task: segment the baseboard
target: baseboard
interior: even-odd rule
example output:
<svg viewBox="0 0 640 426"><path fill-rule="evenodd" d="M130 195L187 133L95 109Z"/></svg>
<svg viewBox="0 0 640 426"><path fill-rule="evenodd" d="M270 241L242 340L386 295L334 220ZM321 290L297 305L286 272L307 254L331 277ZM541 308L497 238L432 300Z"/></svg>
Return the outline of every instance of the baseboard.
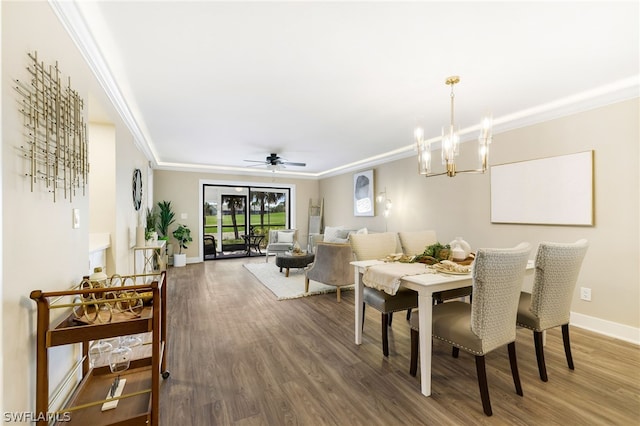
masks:
<svg viewBox="0 0 640 426"><path fill-rule="evenodd" d="M570 323L572 327L574 326L588 330L611 337L632 343L640 346L640 329L606 320L601 319L573 312L571 312Z"/></svg>

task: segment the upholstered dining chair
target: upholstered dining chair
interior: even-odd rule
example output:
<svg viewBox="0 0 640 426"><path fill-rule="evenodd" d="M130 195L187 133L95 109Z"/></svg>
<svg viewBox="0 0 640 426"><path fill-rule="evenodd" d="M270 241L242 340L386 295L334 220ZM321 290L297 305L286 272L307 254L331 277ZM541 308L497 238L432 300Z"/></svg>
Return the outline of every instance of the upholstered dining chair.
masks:
<svg viewBox="0 0 640 426"><path fill-rule="evenodd" d="M582 239L574 243L565 244L561 243L543 242L539 245L535 261L535 273L532 293L521 292L517 318L517 325L532 330L540 379L545 382L548 380L544 356L543 339L543 331L560 326L562 331L565 354L569 369L574 370L574 366L570 346L569 329L570 309L573 294L584 257L588 247L588 240Z"/></svg>
<svg viewBox="0 0 640 426"><path fill-rule="evenodd" d="M512 375L517 395L523 395L518 372L515 343L516 328L513 322L516 318L522 283L530 250L529 243L522 243L514 248L508 249L478 249L472 271L473 304L454 301L434 305L432 317L432 336L451 344L456 350L453 355L457 357L459 348L474 355L480 393L484 412L488 416L492 415L485 365L485 355L499 347L507 345ZM410 374L416 376L417 365L419 324L417 315L411 315L411 355Z"/></svg>
<svg viewBox="0 0 640 426"><path fill-rule="evenodd" d="M353 258L351 247L349 244L339 243L329 243L319 242L316 246L315 258L313 263L305 270L305 293L308 293L310 280L337 287L337 301L341 302L341 287L354 284L353 268L350 264Z"/></svg>
<svg viewBox="0 0 640 426"><path fill-rule="evenodd" d="M382 342L384 356L389 356L388 327L392 325L393 313L394 312L407 310L407 321L410 317L411 309L418 307L418 297L417 292L401 287L398 290L395 295L389 295L383 291L364 286L363 295L363 329L364 327L364 315L366 304L381 312ZM355 260L359 261L363 260L382 259L388 255L396 252L398 243L396 233L388 232L383 233L359 234L351 234L349 239Z"/></svg>
<svg viewBox="0 0 640 426"><path fill-rule="evenodd" d="M404 255L412 256L422 254L427 247L438 242L435 230L422 230L420 231L403 231L398 233ZM471 296L471 287L464 287L461 288L437 292L433 292L433 296L434 303L441 303L448 300Z"/></svg>

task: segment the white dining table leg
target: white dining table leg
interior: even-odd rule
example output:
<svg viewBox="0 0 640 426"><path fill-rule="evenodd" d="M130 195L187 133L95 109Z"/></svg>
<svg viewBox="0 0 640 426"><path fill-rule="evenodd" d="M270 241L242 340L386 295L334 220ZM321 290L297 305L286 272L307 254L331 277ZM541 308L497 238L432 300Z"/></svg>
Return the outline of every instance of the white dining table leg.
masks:
<svg viewBox="0 0 640 426"><path fill-rule="evenodd" d="M431 392L431 370L432 348L432 291L425 290L419 291L418 300L419 324L419 345L421 388L422 395L430 396Z"/></svg>
<svg viewBox="0 0 640 426"><path fill-rule="evenodd" d="M359 267L354 267L355 298L355 343L359 345L362 343L362 331L363 309L363 284L360 279Z"/></svg>

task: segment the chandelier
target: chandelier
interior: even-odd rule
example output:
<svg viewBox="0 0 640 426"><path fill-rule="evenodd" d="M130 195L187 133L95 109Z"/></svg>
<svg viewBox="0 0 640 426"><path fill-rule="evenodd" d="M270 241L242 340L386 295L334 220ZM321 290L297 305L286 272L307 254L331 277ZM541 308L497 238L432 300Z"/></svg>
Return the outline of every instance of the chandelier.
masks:
<svg viewBox="0 0 640 426"><path fill-rule="evenodd" d="M441 143L441 155L442 163L445 167L446 171L439 173L433 173L431 167L431 144L438 140L424 140L424 132L422 128L416 128L414 133L418 155L418 163L419 173L427 177L445 175L452 177L459 173L484 173L487 168L488 154L492 136L492 120L490 116L484 118L480 126L480 134L478 138L481 168L458 171L456 170L455 157L459 156L460 146L460 141L459 128L455 125L454 116L454 85L460 82L460 76L451 76L446 79L445 83L451 87L450 102L450 125L442 128Z"/></svg>

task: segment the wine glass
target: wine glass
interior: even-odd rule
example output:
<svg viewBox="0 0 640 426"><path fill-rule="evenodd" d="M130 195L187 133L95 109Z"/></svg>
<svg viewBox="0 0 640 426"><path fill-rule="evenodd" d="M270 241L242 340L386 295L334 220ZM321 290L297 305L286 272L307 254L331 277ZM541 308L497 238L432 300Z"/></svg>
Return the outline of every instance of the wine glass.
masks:
<svg viewBox="0 0 640 426"><path fill-rule="evenodd" d="M107 363L109 355L113 349L113 345L107 341L101 340L95 340L91 345L89 349L89 357L90 367L93 368L96 366L104 365Z"/></svg>
<svg viewBox="0 0 640 426"><path fill-rule="evenodd" d="M142 345L142 339L138 336L140 335L126 335L128 336L123 336L121 339L121 345L130 348L136 347Z"/></svg>
<svg viewBox="0 0 640 426"><path fill-rule="evenodd" d="M132 353L132 349L126 346L118 346L109 353L109 366L112 373L118 373L127 370L129 367Z"/></svg>

